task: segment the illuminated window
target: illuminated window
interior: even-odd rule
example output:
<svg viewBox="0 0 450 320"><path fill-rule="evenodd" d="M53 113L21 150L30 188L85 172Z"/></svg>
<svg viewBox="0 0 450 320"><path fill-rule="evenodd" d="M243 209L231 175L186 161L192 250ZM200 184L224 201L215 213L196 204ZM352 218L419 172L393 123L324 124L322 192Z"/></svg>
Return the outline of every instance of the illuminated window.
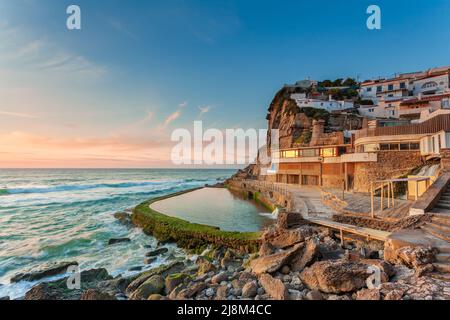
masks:
<svg viewBox="0 0 450 320"><path fill-rule="evenodd" d="M321 156L324 157L335 157L336 155L336 148L324 148L326 149L321 149Z"/></svg>
<svg viewBox="0 0 450 320"><path fill-rule="evenodd" d="M289 151L285 151L285 158L293 158L297 157L297 150L287 150Z"/></svg>

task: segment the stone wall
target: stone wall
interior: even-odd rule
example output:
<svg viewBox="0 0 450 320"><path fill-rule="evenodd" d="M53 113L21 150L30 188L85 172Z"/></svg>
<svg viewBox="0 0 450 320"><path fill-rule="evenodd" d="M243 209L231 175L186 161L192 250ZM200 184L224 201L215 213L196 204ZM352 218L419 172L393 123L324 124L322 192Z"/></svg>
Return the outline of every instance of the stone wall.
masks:
<svg viewBox="0 0 450 320"><path fill-rule="evenodd" d="M382 151L378 153L378 162L358 163L355 164L354 180L354 190L360 192L370 192L370 182L378 180L397 178L407 174L412 170L424 164L419 151Z"/></svg>
<svg viewBox="0 0 450 320"><path fill-rule="evenodd" d="M450 149L441 149L442 161L442 166L444 170L449 171L450 171Z"/></svg>

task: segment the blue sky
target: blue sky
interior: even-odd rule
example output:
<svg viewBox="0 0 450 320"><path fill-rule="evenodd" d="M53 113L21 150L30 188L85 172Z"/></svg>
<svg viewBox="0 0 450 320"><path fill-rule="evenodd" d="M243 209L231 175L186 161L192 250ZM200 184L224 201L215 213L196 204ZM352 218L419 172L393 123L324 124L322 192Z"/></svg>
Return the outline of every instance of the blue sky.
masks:
<svg viewBox="0 0 450 320"><path fill-rule="evenodd" d="M29 157L29 166L46 166L45 160L71 158L80 163L86 159L86 166L95 166L103 159L99 151L76 151L81 140L83 148L97 143L110 151L130 148L146 156L141 158L128 155L108 165L122 161L124 166L162 165L167 141L173 128L192 126L192 121L202 119L206 126L221 128L248 127L264 128L266 110L275 92L284 84L308 77L320 80L348 76L363 79L425 69L450 64L449 1L377 1L354 0L338 1L222 1L216 0L206 1L70 0L0 0L0 138L5 150L8 141L16 146L10 153L21 153L21 157ZM65 27L66 9L69 4L78 4L82 11L82 31L68 31ZM366 28L366 8L371 4L380 5L382 12L382 30L372 32ZM71 149L62 156L42 157L37 150L25 151L26 141L60 150ZM107 161L113 155L102 153ZM12 165L11 161L4 161L5 166ZM22 142L24 150L17 149Z"/></svg>

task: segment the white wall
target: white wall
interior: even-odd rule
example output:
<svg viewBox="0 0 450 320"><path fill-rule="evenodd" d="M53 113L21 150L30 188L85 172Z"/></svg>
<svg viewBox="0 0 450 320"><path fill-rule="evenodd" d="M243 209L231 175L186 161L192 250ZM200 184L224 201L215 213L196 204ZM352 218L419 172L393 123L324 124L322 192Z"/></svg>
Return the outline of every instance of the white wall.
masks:
<svg viewBox="0 0 450 320"><path fill-rule="evenodd" d="M414 81L414 90L413 88L414 95L418 95L420 93L426 93L428 90L428 93L431 89L433 93L442 93L449 89L449 75L445 74L440 76L432 77ZM429 83L430 84L435 84L435 86L430 88L423 88L424 85Z"/></svg>

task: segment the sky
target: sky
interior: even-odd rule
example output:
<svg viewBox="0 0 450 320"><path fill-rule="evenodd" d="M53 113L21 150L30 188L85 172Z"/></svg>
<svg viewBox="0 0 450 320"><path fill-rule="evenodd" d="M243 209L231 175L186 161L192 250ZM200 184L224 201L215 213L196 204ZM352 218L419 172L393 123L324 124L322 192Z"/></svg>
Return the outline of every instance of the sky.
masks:
<svg viewBox="0 0 450 320"><path fill-rule="evenodd" d="M309 1L195 0L142 1L138 0L0 0L0 168L61 168L65 167L104 168L171 167L170 153L175 143L169 139L175 128L193 128L193 121L202 120L205 128L266 128L265 115L273 96L284 84L307 78L319 80L352 77L362 80L380 76L387 77L399 72L417 71L450 64L450 34L447 27L450 16L450 1L384 0ZM66 29L66 7L76 3L81 9L82 30ZM382 30L368 30L366 9L371 3L381 7Z"/></svg>

